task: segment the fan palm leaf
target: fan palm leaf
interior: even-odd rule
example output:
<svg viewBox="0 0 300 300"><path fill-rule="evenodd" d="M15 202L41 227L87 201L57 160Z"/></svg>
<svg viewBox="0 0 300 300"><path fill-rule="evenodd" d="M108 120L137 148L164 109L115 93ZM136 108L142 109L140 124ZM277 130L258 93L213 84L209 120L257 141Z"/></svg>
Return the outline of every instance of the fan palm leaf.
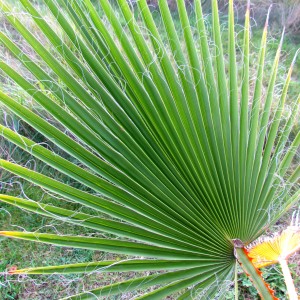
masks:
<svg viewBox="0 0 300 300"><path fill-rule="evenodd" d="M28 232L0 232L4 236L62 246L106 251L132 256L130 260L96 262L15 270L11 272L33 274L140 271L166 271L162 273L137 278L103 287L75 296L69 299L91 299L95 296L113 295L142 288L145 292L139 299L160 299L176 292L182 292L180 299L188 299L198 291L207 296L219 292L212 283L232 279L235 262L233 239L238 239L247 245L257 238L299 198L299 191L295 190L299 174L299 166L291 175L288 171L300 142L299 132L289 146L288 139L296 119L300 97L294 100L290 115L280 125L295 58L289 71L278 102L274 92L282 42L281 38L264 96L263 87L268 21L263 31L253 92L250 77L250 31L249 2L246 13L241 59L237 58L233 3L229 1L228 28L228 50L223 48L217 1L212 0L212 37L208 32L204 20L200 0L195 0L196 28L191 26L184 0L177 0L182 40L177 31L166 0L158 0L164 32L160 32L145 0L137 1L138 18L125 0L118 0L119 11L127 25L125 29L116 11L107 0L100 0L102 16L91 1L44 0L62 34L55 31L28 0L19 0L52 46L50 50L13 13L13 8L4 0L0 0L0 6L6 18L21 35L43 64L38 64L28 55L5 33L0 32L0 41L35 79L29 80L1 59L0 66L2 71L28 93L55 120L57 127L0 90L0 102L74 159L67 159L2 125L0 131L3 137L60 172L80 183L86 190L76 188L13 162L1 159L0 167L66 199L91 209L89 214L2 194L0 200L31 212L114 235L116 238L100 238ZM101 218L91 212L100 212L105 215ZM156 288L151 292L146 292L152 286ZM41 89L38 83L42 83L45 89Z"/></svg>

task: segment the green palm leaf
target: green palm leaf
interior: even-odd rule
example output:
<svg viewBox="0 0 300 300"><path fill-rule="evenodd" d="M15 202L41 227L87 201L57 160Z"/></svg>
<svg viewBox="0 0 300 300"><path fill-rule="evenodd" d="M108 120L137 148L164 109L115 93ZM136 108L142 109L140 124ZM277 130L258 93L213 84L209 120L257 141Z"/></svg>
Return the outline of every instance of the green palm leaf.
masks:
<svg viewBox="0 0 300 300"><path fill-rule="evenodd" d="M21 35L42 62L43 68L30 58L4 33L0 32L0 41L34 78L30 80L1 60L0 69L22 88L55 119L58 126L54 126L0 90L0 102L75 160L69 160L2 125L0 130L3 137L60 172L80 183L85 189L78 189L17 164L1 159L1 167L65 199L105 214L106 218L6 195L0 195L1 201L35 213L95 230L115 235L115 239L38 233L1 231L0 235L61 246L99 250L133 256L146 256L142 260L109 261L23 269L14 272L33 274L140 271L166 271L145 277L143 273L137 278L103 287L75 296L69 299L92 299L96 296L118 295L131 290L155 287L152 292L143 294L139 299L160 299L178 292L182 294L179 299L191 299L198 289L208 297L219 292L212 284L215 280L222 281L233 278L235 263L233 239L238 239L247 244L262 234L264 229L278 219L299 197L299 191L295 191L299 174L299 166L291 175L288 171L300 142L299 133L288 146L288 139L297 115L300 98L296 99L290 116L281 123L295 58L287 76L278 102L274 96L282 39L275 57L265 97L263 91L264 64L267 48L267 21L262 37L253 97L250 94L250 2L247 7L241 60L237 54L234 21L233 1L229 1L228 32L228 52L223 46L217 2L212 0L212 38L205 26L200 0L195 0L196 28L191 27L184 0L177 0L182 39L177 32L166 0L158 0L166 42L157 26L145 0L138 1L137 9L141 19L137 18L126 0L118 0L119 11L127 25L125 29L108 0L100 0L102 16L91 1L43 0L65 37L56 33L28 0L21 2L52 47L48 48L13 14L13 10L5 0L0 0L0 6L6 18ZM37 83L42 83L48 91L41 89ZM239 75L239 63L243 71ZM213 38L213 46L208 42Z"/></svg>

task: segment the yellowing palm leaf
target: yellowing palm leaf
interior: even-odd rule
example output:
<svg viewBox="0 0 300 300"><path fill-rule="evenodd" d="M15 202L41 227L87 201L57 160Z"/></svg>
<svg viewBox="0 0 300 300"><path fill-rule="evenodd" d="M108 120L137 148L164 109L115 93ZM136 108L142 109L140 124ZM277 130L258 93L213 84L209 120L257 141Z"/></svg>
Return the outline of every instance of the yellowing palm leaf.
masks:
<svg viewBox="0 0 300 300"><path fill-rule="evenodd" d="M300 249L300 232L299 228L288 227L287 229L283 231L280 235L274 236L273 238L265 239L260 243L256 244L253 248L251 248L248 254L254 264L257 268L261 268L277 263L282 259L286 259Z"/></svg>
<svg viewBox="0 0 300 300"><path fill-rule="evenodd" d="M291 274L288 267L287 261L290 256L297 252L300 248L300 224L299 220L300 210L298 212L293 214L291 225L286 229L279 235L277 235L272 238L268 238L258 242L256 245L251 248L247 254L252 261L255 267L260 268L268 266L276 263L280 263L284 277L288 292L290 300L297 300L298 298L297 294Z"/></svg>

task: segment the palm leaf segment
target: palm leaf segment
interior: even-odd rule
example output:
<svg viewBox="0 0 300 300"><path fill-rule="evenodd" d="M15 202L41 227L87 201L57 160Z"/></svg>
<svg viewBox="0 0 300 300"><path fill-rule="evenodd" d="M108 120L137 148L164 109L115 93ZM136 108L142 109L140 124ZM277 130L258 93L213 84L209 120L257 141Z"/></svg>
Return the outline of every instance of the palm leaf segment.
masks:
<svg viewBox="0 0 300 300"><path fill-rule="evenodd" d="M275 221L299 196L299 191L291 195L293 186L299 176L299 167L291 174L286 174L300 141L299 133L287 151L286 146L297 113L298 97L277 138L292 70L290 69L279 100L274 102L274 90L281 43L274 61L265 97L262 97L264 64L266 46L267 24L264 30L261 43L253 97L249 95L249 5L246 14L241 63L242 75L237 72L233 8L232 0L229 6L228 51L229 68L227 74L220 29L217 1L212 1L212 48L205 25L199 0L194 1L198 28L191 27L183 0L177 1L183 39L177 34L166 0L158 1L167 42L167 46L156 25L145 0L137 1L140 19L136 18L125 0L118 0L119 8L127 27L123 27L115 11L107 0L100 0L102 17L90 1L44 0L60 28L63 38L54 31L28 0L20 0L40 29L53 46L50 52L13 13L8 4L1 0L1 8L8 20L21 34L46 67L42 68L29 57L4 33L0 33L0 40L33 76L35 80L28 80L4 62L0 62L1 69L18 84L55 119L59 127L53 126L6 94L0 91L0 100L8 108L79 162L79 166L1 125L1 132L4 137L39 159L89 188L90 192L85 192L8 161L0 160L1 167L66 199L73 201L114 218L102 218L1 194L0 200L33 212L118 236L117 240L23 232L1 232L6 236L56 245L100 250L134 256L144 256L143 260L133 260L122 262L107 262L27 269L18 272L37 273L101 271L138 271L163 270L167 272L135 279L97 289L77 297L88 299L96 295L113 295L138 288L157 287L140 298L159 299L191 286L196 288L183 293L182 298L189 298L193 290L209 287L215 280L221 281L232 276L234 259L232 239L237 238L247 244L259 236L270 222ZM275 107L275 115L271 114L271 106ZM40 88L39 82L43 82L44 90Z"/></svg>

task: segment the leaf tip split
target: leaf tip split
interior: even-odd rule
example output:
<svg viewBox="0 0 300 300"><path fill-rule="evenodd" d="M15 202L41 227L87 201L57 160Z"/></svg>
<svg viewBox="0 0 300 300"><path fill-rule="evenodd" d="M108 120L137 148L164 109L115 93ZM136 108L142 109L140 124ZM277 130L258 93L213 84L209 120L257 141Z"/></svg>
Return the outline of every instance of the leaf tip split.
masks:
<svg viewBox="0 0 300 300"><path fill-rule="evenodd" d="M17 267L18 266L12 265L14 266L10 266L8 270L8 274L12 275L17 274L19 274L20 269L19 271Z"/></svg>
<svg viewBox="0 0 300 300"><path fill-rule="evenodd" d="M247 0L247 8L248 12L250 9L251 1L249 0Z"/></svg>
<svg viewBox="0 0 300 300"><path fill-rule="evenodd" d="M8 232L6 231L0 231L0 236L8 236Z"/></svg>
<svg viewBox="0 0 300 300"><path fill-rule="evenodd" d="M18 236L18 232L10 231L0 231L0 236L9 237L11 237Z"/></svg>
<svg viewBox="0 0 300 300"><path fill-rule="evenodd" d="M294 56L290 66L289 73L289 74L292 73L293 68L295 64L297 58L300 52L300 48L298 48Z"/></svg>
<svg viewBox="0 0 300 300"><path fill-rule="evenodd" d="M271 10L273 5L271 4L269 7L267 14L265 25L264 31L265 30L266 30L269 24L269 18Z"/></svg>

